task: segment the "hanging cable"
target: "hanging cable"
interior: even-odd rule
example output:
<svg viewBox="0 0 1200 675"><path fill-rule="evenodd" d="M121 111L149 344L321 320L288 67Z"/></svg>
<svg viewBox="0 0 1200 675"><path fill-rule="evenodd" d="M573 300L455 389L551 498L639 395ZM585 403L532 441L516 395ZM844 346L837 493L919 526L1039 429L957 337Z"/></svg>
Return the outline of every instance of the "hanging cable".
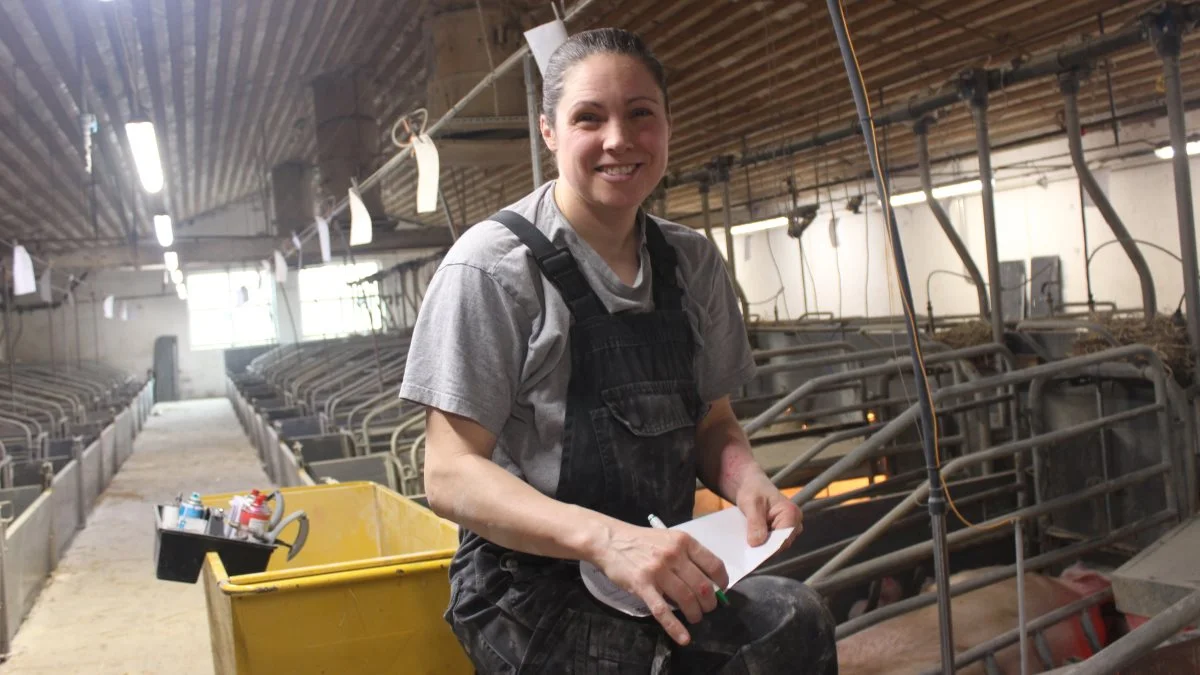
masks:
<svg viewBox="0 0 1200 675"><path fill-rule="evenodd" d="M894 266L901 293L906 320L905 324L919 397L921 436L929 482L928 506L933 536L934 564L938 598L940 628L940 648L943 673L954 674L955 651L952 633L945 517L946 499L940 468L936 422L934 415L931 390L929 386L912 303L911 291L899 233L890 204L889 193L879 161L873 118L861 70L849 33L841 0L826 0L854 99L868 156L881 202L889 240L892 246Z"/></svg>

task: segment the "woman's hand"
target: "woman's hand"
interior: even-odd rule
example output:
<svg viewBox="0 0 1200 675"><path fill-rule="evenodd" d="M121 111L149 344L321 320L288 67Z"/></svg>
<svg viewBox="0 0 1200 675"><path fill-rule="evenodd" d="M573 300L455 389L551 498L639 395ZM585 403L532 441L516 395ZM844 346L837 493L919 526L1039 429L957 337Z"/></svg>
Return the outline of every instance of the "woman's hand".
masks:
<svg viewBox="0 0 1200 675"><path fill-rule="evenodd" d="M765 475L760 472L743 481L735 497L735 503L747 519L748 543L752 547L762 545L767 541L770 531L792 527L795 528L784 543L781 550L788 548L802 530L802 512L798 506L782 493Z"/></svg>
<svg viewBox="0 0 1200 675"><path fill-rule="evenodd" d="M673 613L667 599L681 610L689 622L695 624L703 618L703 613L714 610L717 602L712 583L724 589L729 581L723 562L689 535L678 531L641 527L620 523L600 548L592 562L616 584L641 599L666 631L681 646L690 642L690 634Z"/></svg>

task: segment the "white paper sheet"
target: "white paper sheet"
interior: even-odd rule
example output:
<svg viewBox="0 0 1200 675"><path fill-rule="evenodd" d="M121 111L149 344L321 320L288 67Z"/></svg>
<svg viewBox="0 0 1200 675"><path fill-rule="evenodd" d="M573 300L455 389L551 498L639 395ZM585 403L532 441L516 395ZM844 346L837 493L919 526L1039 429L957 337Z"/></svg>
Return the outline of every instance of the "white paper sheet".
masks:
<svg viewBox="0 0 1200 675"><path fill-rule="evenodd" d="M729 581L729 588L751 573L779 550L794 528L789 528L772 531L765 544L751 548L747 543L747 529L745 517L738 508L728 508L721 511L671 527L689 534L724 562ZM580 565L582 579L589 591L599 600L609 606L629 615L643 617L650 615L649 609L638 597L623 590L591 563L584 561Z"/></svg>
<svg viewBox="0 0 1200 675"><path fill-rule="evenodd" d="M114 305L115 299L113 295L108 295L103 302L103 312L106 319L114 319Z"/></svg>
<svg viewBox="0 0 1200 675"><path fill-rule="evenodd" d="M436 210L438 197L438 185L440 174L440 158L436 147L428 135L413 136L412 144L418 168L417 213L428 213Z"/></svg>
<svg viewBox="0 0 1200 675"><path fill-rule="evenodd" d="M319 238L321 257L323 263L327 263L331 260L330 237L328 221L324 218L319 216L316 219L318 236Z"/></svg>
<svg viewBox="0 0 1200 675"><path fill-rule="evenodd" d="M524 35L537 64L540 73L544 75L550 58L553 53L568 37L565 25L559 18L555 20L535 27L525 32Z"/></svg>
<svg viewBox="0 0 1200 675"><path fill-rule="evenodd" d="M348 189L348 201L351 218L349 245L354 246L362 245L371 243L373 238L373 225L372 216L367 209L357 188L352 187Z"/></svg>
<svg viewBox="0 0 1200 675"><path fill-rule="evenodd" d="M16 245L13 249L13 294L19 296L36 292L36 281L31 258L24 246Z"/></svg>
<svg viewBox="0 0 1200 675"><path fill-rule="evenodd" d="M286 283L288 271L286 260L281 252L277 250L274 253L274 269L276 282L282 284Z"/></svg>

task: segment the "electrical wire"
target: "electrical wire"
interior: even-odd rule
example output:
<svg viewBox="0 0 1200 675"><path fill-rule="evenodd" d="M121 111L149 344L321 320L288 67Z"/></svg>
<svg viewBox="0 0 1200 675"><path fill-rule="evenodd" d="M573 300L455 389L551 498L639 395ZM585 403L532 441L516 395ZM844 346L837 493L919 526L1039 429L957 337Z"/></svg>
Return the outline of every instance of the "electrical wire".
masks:
<svg viewBox="0 0 1200 675"><path fill-rule="evenodd" d="M921 428L928 435L923 437L930 480L930 510L934 511L937 501L944 495L946 503L959 519L969 527L976 527L964 517L953 502L940 471L941 465L937 419L933 409L933 395L929 384L915 316L903 253L899 239L899 234L891 207L882 208L884 216L888 241L892 249L894 269L900 288L915 376L918 386L918 396L921 413ZM882 205L890 204L889 194L877 152L874 121L859 62L848 28L842 0L827 0L831 14L836 11L835 32L840 27L839 40L844 42L843 57L858 110L861 128ZM1007 524L1007 520L992 526L997 527Z"/></svg>

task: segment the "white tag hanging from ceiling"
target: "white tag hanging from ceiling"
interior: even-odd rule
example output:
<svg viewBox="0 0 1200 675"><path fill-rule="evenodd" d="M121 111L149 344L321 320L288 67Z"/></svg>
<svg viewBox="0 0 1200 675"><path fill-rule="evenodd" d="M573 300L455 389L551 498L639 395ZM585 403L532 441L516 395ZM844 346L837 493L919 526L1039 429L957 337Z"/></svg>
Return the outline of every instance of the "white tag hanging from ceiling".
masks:
<svg viewBox="0 0 1200 675"><path fill-rule="evenodd" d="M103 300L103 312L106 319L114 319L114 304L115 300L114 296L110 295Z"/></svg>
<svg viewBox="0 0 1200 675"><path fill-rule="evenodd" d="M20 245L15 245L13 251L13 291L15 296L24 295L36 292L36 280L33 269L33 263L26 249Z"/></svg>
<svg viewBox="0 0 1200 675"><path fill-rule="evenodd" d="M274 253L274 257L275 263L274 267L276 282L282 284L286 283L287 279L288 271L286 260L282 253L277 250Z"/></svg>
<svg viewBox="0 0 1200 675"><path fill-rule="evenodd" d="M316 220L317 230L320 246L320 250L322 262L326 263L330 262L331 258L329 225L327 220L321 216L317 216Z"/></svg>
<svg viewBox="0 0 1200 675"><path fill-rule="evenodd" d="M129 313L128 304L126 301L122 301L120 311L120 319L123 321L127 321L129 318Z"/></svg>
<svg viewBox="0 0 1200 675"><path fill-rule="evenodd" d="M52 303L51 271L48 266L43 272L38 283L38 289L41 299L48 304Z"/></svg>
<svg viewBox="0 0 1200 675"><path fill-rule="evenodd" d="M371 243L373 236L372 216L367 209L356 187L350 187L348 193L348 200L351 219L349 246L355 246Z"/></svg>
<svg viewBox="0 0 1200 675"><path fill-rule="evenodd" d="M438 185L440 174L440 160L437 148L427 134L412 137L412 144L418 167L417 208L417 213L428 213L436 210L438 197Z"/></svg>
<svg viewBox="0 0 1200 675"><path fill-rule="evenodd" d="M556 18L555 20L535 27L525 32L524 35L537 64L540 73L544 76L549 59L553 53L568 37L565 25L561 19Z"/></svg>

